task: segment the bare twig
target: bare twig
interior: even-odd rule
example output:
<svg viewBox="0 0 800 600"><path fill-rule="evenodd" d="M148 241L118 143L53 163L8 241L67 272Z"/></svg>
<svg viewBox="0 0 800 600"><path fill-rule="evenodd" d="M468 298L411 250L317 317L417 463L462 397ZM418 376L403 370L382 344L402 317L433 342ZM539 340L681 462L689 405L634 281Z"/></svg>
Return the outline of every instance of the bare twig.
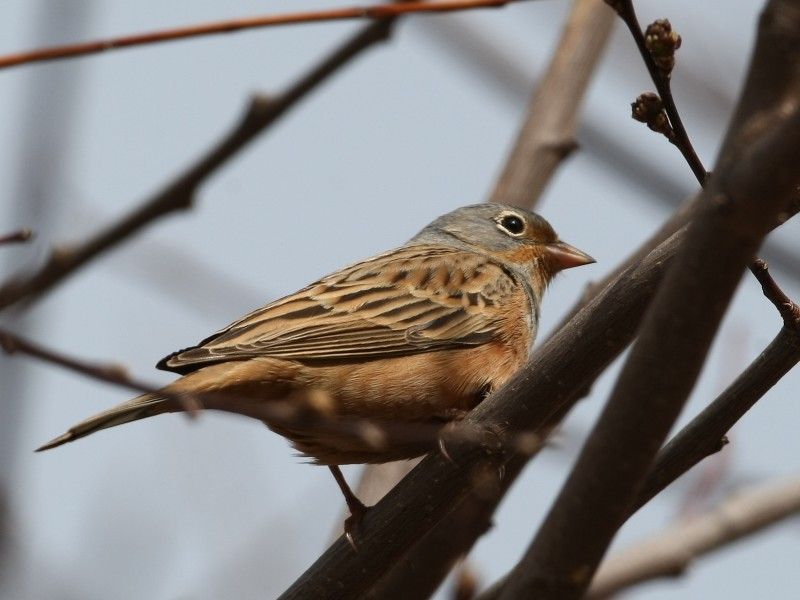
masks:
<svg viewBox="0 0 800 600"><path fill-rule="evenodd" d="M599 0L584 0L575 2L547 72L538 84L531 100L527 115L490 197L490 201L531 208L535 205L559 165L577 146L575 135L578 125L579 108L586 89L611 33L615 14Z"/></svg>
<svg viewBox="0 0 800 600"><path fill-rule="evenodd" d="M681 575L699 558L764 529L800 512L800 478L796 477L777 483L773 482L740 492L707 513L670 526L665 531L615 554L602 564L587 594L588 598L596 599L607 598L640 583L662 577L672 577Z"/></svg>
<svg viewBox="0 0 800 600"><path fill-rule="evenodd" d="M800 307L787 296L773 279L769 272L767 263L762 260L758 259L750 265L750 269L761 285L765 297L772 302L778 311L784 322L785 327L796 332L800 329Z"/></svg>
<svg viewBox="0 0 800 600"><path fill-rule="evenodd" d="M20 229L20 230L4 235L0 236L0 245L7 244L22 243L27 242L32 239L33 235L32 231L29 229Z"/></svg>
<svg viewBox="0 0 800 600"><path fill-rule="evenodd" d="M171 213L191 207L197 191L206 179L297 103L360 53L375 43L386 39L390 33L393 19L384 19L366 26L333 52L281 94L273 98L257 95L252 98L243 117L226 135L197 161L130 213L89 239L76 245L55 248L44 265L34 273L0 285L0 310L23 300L32 300L49 290L65 278L108 249L119 244L159 218Z"/></svg>
<svg viewBox="0 0 800 600"><path fill-rule="evenodd" d="M578 598L585 590L607 546L629 512L649 467L693 386L719 324L744 269L785 206L795 200L800 177L792 158L800 145L800 106L795 102L800 89L800 12L794 4L772 0L762 16L756 48L742 97L723 146L716 172L703 192L707 202L694 222L642 325L640 333L606 407L582 451L574 469L529 548L512 573L501 597Z"/></svg>
<svg viewBox="0 0 800 600"><path fill-rule="evenodd" d="M0 56L0 69L37 62L78 57L130 47L160 43L210 35L228 33L252 29L295 24L347 20L377 20L415 13L442 13L487 8L497 8L524 0L440 0L436 2L408 2L386 5L371 5L302 12L255 16L193 25L49 48L40 49Z"/></svg>
<svg viewBox="0 0 800 600"><path fill-rule="evenodd" d="M247 410L245 414L287 428L302 427L312 431L329 432L346 435L367 442L377 449L396 444L418 447L420 455L438 446L454 443L465 443L480 446L496 443L496 433L474 426L458 427L425 422L397 422L340 416L329 412L325 408L312 404L302 404L295 401L274 401ZM180 402L184 411L194 416L198 410L208 407L218 410L227 410L226 406L236 405L231 395L222 393L170 394L158 386L142 382L129 377L122 366L96 363L77 359L45 347L0 328L0 347L8 354L21 353L88 377L141 393L154 393ZM537 439L531 434L523 432L506 438L506 442L513 451L524 455L537 446Z"/></svg>
<svg viewBox="0 0 800 600"><path fill-rule="evenodd" d="M100 364L79 360L46 348L0 328L0 346L7 354L20 353L34 357L48 363L58 365L69 370L79 373L91 378L127 388L140 393L149 393L156 392L158 387L141 382L130 377L122 366L111 364ZM198 410L202 408L195 397L184 395L175 395L174 399L180 402L188 415L195 416Z"/></svg>
<svg viewBox="0 0 800 600"><path fill-rule="evenodd" d="M674 61L673 55L680 43L680 37L672 33L669 21L663 20L655 23L648 30L648 37L643 33L638 22L632 0L606 0L617 12L629 29L657 89L665 112L669 120L670 135L666 137L679 148L701 186L705 184L708 174L694 149L676 106L672 93L670 74L672 66L665 70L662 60L665 56ZM673 45L670 51L664 52L666 41L677 37L677 45ZM655 46L652 41L653 37L657 40ZM654 31L656 24L658 31Z"/></svg>

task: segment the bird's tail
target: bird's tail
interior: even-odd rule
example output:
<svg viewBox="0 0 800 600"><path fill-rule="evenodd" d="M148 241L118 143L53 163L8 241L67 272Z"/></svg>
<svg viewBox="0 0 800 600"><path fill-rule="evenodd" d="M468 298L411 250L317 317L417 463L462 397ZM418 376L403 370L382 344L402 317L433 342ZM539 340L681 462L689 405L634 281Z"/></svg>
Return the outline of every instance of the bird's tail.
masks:
<svg viewBox="0 0 800 600"><path fill-rule="evenodd" d="M166 412L173 412L181 409L177 400L161 396L157 394L149 393L137 397L91 417L72 427L64 434L39 447L36 452L51 449L101 430Z"/></svg>

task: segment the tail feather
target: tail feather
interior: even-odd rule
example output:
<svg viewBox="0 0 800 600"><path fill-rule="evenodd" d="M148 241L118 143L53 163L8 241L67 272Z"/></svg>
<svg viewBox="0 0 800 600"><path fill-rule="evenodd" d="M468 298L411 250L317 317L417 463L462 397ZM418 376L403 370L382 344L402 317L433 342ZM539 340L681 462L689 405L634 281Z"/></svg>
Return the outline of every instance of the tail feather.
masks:
<svg viewBox="0 0 800 600"><path fill-rule="evenodd" d="M166 412L171 412L179 409L176 405L176 401L156 394L144 394L110 409L93 416L70 428L67 432L36 449L37 452L51 449L101 430Z"/></svg>

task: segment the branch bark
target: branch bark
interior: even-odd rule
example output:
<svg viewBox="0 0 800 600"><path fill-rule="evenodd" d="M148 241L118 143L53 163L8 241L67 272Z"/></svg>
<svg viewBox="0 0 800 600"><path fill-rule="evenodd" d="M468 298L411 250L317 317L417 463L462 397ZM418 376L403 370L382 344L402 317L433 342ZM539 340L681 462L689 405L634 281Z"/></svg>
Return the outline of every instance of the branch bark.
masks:
<svg viewBox="0 0 800 600"><path fill-rule="evenodd" d="M738 421L786 374L800 361L800 307L790 301L766 272L762 270L758 276L764 285L768 296L784 318L784 325L776 337L739 377L708 406L666 444L659 452L627 519L672 483L704 459L722 449L726 440L725 436ZM479 600L496 600L500 595L508 579L507 574L479 595Z"/></svg>
<svg viewBox="0 0 800 600"><path fill-rule="evenodd" d="M583 450L574 469L527 552L512 573L501 597L578 598L584 593L605 550L632 507L648 469L693 386L714 335L746 265L751 260L772 224L796 196L800 175L792 158L800 149L800 4L785 0L771 0L761 18L756 49L742 97L725 140L715 173L704 191L705 205L690 227L679 254L661 286L608 403Z"/></svg>
<svg viewBox="0 0 800 600"><path fill-rule="evenodd" d="M740 419L787 373L800 361L800 307L789 300L771 278L767 278L764 271L759 277L768 290L765 294L776 306L784 320L784 325L778 334L768 346L727 389L677 434L660 450L630 514L640 508L678 478L708 456L717 452L726 444L725 436Z"/></svg>
<svg viewBox="0 0 800 600"><path fill-rule="evenodd" d="M614 12L600 0L579 0L573 3L573 7L547 72L539 83L531 100L526 118L490 197L490 201L531 208L535 205L560 164L578 147L575 137L578 126L579 109L586 89L606 46L615 19Z"/></svg>
<svg viewBox="0 0 800 600"><path fill-rule="evenodd" d="M54 248L43 266L34 273L14 279L0 286L0 311L23 300L33 300L51 289L68 276L104 252L126 240L163 216L191 207L200 186L223 165L303 98L363 51L377 42L387 39L391 31L393 19L384 19L366 26L279 95L273 98L257 95L252 98L245 113L236 125L198 160L151 197L145 200L134 210L112 225L79 244Z"/></svg>
<svg viewBox="0 0 800 600"><path fill-rule="evenodd" d="M386 5L381 4L313 11L258 16L199 24L49 48L40 49L0 56L0 69L32 63L71 58L132 47L219 34L226 34L245 30L295 24L348 20L380 20L415 13L443 13L485 8L499 8L511 3L517 3L525 0L441 0L437 2L408 2Z"/></svg>
<svg viewBox="0 0 800 600"><path fill-rule="evenodd" d="M741 492L707 513L670 527L663 532L612 555L600 568L586 597L595 600L610 597L637 584L658 578L681 576L697 559L764 529L800 512L800 476L778 483L771 483Z"/></svg>

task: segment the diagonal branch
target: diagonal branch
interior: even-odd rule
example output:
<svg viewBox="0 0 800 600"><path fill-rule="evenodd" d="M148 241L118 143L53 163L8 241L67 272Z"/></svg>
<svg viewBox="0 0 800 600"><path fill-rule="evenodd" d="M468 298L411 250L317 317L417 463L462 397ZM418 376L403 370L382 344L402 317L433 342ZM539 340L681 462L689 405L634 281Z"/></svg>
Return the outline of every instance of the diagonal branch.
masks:
<svg viewBox="0 0 800 600"><path fill-rule="evenodd" d="M725 444L725 436L738 421L785 375L800 361L800 308L789 300L789 307L795 312L793 320L785 321L784 326L776 337L739 377L696 417L668 442L659 452L628 517L632 515L677 479L707 457L721 450ZM765 270L760 275L780 312L786 305L782 299L788 299ZM508 578L504 576L479 596L479 600L497 600Z"/></svg>
<svg viewBox="0 0 800 600"><path fill-rule="evenodd" d="M266 15L205 23L62 46L27 51L0 57L0 69L38 62L71 58L126 48L217 34L224 34L253 29L295 24L350 20L380 20L415 13L441 13L486 8L497 8L524 0L440 0L436 2L408 2L386 5L371 5L303 12Z"/></svg>
<svg viewBox="0 0 800 600"><path fill-rule="evenodd" d="M523 559L512 573L501 597L580 598L613 536L631 509L651 463L695 383L711 342L744 269L787 204L795 200L800 177L793 159L800 147L800 108L796 99L800 93L800 7L788 1L771 0L762 15L756 48L741 100L724 143L716 170L703 193L706 204L688 230L686 239L657 294L608 403L584 447L576 465Z"/></svg>
<svg viewBox="0 0 800 600"><path fill-rule="evenodd" d="M163 216L191 207L200 186L223 165L307 95L362 52L377 42L387 39L390 34L393 20L387 19L370 24L353 36L277 97L257 95L252 98L245 113L236 125L198 160L130 213L89 239L79 244L54 248L44 265L36 272L10 281L0 286L0 310L24 300L34 300L103 252L121 243Z"/></svg>

